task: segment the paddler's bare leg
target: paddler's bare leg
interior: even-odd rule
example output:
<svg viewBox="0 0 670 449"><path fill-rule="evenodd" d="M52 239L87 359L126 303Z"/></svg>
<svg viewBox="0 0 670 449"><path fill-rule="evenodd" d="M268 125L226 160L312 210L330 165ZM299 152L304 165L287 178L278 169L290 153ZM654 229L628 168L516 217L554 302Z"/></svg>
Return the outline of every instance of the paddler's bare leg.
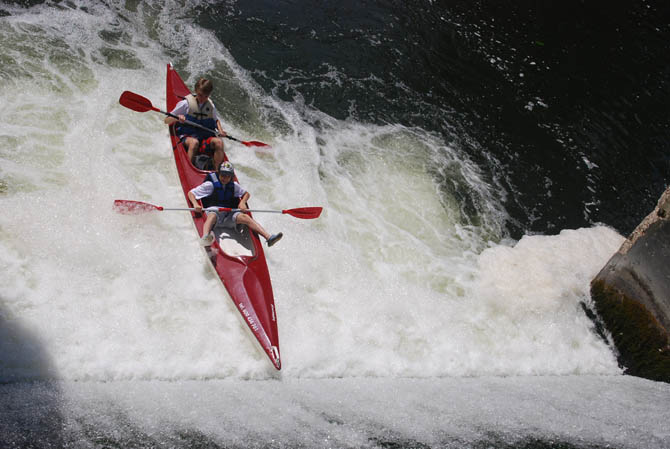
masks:
<svg viewBox="0 0 670 449"><path fill-rule="evenodd" d="M196 151L199 145L199 141L195 138L191 137L186 137L184 140L184 144L187 150L187 154L190 162L193 164Z"/></svg>
<svg viewBox="0 0 670 449"><path fill-rule="evenodd" d="M203 236L207 236L211 231L217 219L217 217L216 213L215 213L209 212L211 213L207 213L207 217L205 222L203 226Z"/></svg>
<svg viewBox="0 0 670 449"><path fill-rule="evenodd" d="M236 218L236 224L242 224L247 225L250 229L259 234L263 236L266 240L269 239L270 235L260 224L244 213L239 213Z"/></svg>
<svg viewBox="0 0 670 449"><path fill-rule="evenodd" d="M261 235L266 239L268 246L272 246L282 238L283 234L280 232L276 234L270 234L257 222L253 218L243 213L239 213L236 218L236 224L244 224L248 226L251 230Z"/></svg>
<svg viewBox="0 0 670 449"><path fill-rule="evenodd" d="M212 155L213 162L213 166L218 169L224 160L224 145L222 139L218 138L213 138L210 144L213 151L213 157Z"/></svg>

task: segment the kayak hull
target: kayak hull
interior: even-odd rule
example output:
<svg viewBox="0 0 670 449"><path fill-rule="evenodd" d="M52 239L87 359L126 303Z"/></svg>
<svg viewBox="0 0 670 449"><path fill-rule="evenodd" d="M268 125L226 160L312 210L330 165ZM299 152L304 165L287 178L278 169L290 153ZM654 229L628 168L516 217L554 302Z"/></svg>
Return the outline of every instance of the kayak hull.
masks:
<svg viewBox="0 0 670 449"><path fill-rule="evenodd" d="M277 323L272 285L262 244L257 234L246 229L244 234L231 237L219 235L207 252L212 265L246 324L276 369L281 369ZM190 207L187 195L192 188L202 183L208 172L197 169L189 162L186 150L175 133L174 126L170 126L170 136L176 165L179 177L187 203ZM172 65L167 64L166 94L167 110L171 111L181 99L191 93ZM198 235L202 236L205 216L191 213Z"/></svg>

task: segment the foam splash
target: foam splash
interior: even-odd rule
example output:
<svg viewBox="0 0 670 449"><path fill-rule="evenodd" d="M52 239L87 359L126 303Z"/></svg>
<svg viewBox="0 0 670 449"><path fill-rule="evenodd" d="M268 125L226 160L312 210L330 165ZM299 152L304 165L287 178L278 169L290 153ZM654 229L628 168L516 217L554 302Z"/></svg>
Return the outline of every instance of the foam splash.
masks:
<svg viewBox="0 0 670 449"><path fill-rule="evenodd" d="M268 230L285 232L281 244L267 252L275 292L285 377L422 377L619 372L608 348L595 337L578 304L588 295L588 280L620 244L620 236L604 227L565 232L556 237L526 237L514 246L503 244L505 213L476 167L459 152L422 130L338 121L298 104L286 103L262 93L211 33L200 30L186 18L177 20L170 13L141 3L141 14L130 14L124 7L81 3L90 9L38 7L3 18L2 51L16 62L3 76L0 92L4 104L0 179L7 188L0 197L0 207L7 212L0 219L0 296L7 314L42 346L50 369L28 357L0 369L0 379L51 377L78 380L150 379L269 378L273 373L247 334L218 279L211 274L188 217L178 212L129 217L113 213L113 199L122 198L178 207L184 204L161 115L133 112L117 104L121 91L132 90L162 106L165 63L178 48L189 83L202 72L221 80L213 100L235 93L246 100L227 112L224 127L236 135L268 141L272 151L227 145L241 181L251 192L253 207L275 209L322 205L325 209L319 220L299 220L286 216L257 216ZM2 350L13 354L26 350L26 344L5 345ZM242 110L249 119L242 128L234 120ZM14 94L28 79L34 88ZM30 47L13 45L34 36ZM15 67L32 67L30 74Z"/></svg>

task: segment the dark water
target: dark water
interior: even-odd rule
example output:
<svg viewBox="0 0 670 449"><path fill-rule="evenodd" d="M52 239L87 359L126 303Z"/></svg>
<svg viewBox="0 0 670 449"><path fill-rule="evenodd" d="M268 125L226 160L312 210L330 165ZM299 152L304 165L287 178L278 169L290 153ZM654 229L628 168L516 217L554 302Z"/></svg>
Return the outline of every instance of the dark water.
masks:
<svg viewBox="0 0 670 449"><path fill-rule="evenodd" d="M669 2L535 1L502 2L460 1L260 1L224 2L202 9L197 23L213 30L238 63L251 72L262 87L288 101L298 100L340 119L350 118L373 123L396 123L423 128L441 135L448 144L459 146L488 173L488 181L499 186L504 205L510 215L508 231L516 239L525 233L547 233L604 223L627 235L654 206L670 175L670 6Z"/></svg>

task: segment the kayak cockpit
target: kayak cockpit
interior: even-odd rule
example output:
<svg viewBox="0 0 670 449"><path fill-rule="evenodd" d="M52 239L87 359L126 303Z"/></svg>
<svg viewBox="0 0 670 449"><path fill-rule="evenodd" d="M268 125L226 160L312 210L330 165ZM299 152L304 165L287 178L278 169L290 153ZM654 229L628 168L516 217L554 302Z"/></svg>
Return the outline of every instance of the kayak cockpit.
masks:
<svg viewBox="0 0 670 449"><path fill-rule="evenodd" d="M220 247L224 254L230 257L254 257L256 253L254 243L249 230L246 226L238 226L235 228L224 228L222 227L214 228L213 232Z"/></svg>

